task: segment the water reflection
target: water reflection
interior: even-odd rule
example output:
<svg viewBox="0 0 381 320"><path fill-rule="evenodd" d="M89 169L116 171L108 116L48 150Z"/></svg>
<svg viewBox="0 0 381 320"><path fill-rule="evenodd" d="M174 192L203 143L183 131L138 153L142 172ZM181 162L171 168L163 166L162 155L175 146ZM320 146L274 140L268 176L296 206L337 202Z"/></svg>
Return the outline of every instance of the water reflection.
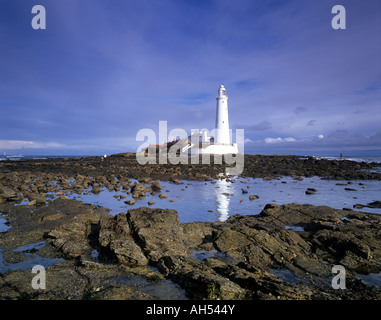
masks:
<svg viewBox="0 0 381 320"><path fill-rule="evenodd" d="M230 188L229 188L231 183L223 179L221 180L218 179L216 182L215 186L216 186L215 190L216 200L216 208L218 215L218 220L221 221L226 221L228 217L229 211L229 207L230 197L229 199L230 192Z"/></svg>
<svg viewBox="0 0 381 320"><path fill-rule="evenodd" d="M295 180L291 177L283 177L279 180L266 181L262 179L242 178L234 178L232 182L218 179L211 181L182 181L182 184L175 184L171 182L161 181L162 191L169 197L165 199L159 199L159 191L155 196L147 192L147 196L140 199L133 199L137 202L133 205L128 205L123 201L132 199L132 195L120 192L110 191L103 187L101 193L96 195L91 193L79 195L73 194L68 198L77 198L82 201L110 209L110 214L115 215L121 212L126 212L131 208L136 208L149 205L146 203L150 200L154 202L151 208L173 209L178 211L180 223L200 221L224 221L233 214L250 215L259 214L265 205L274 202L278 204L295 203L330 206L337 209L352 208L356 204L366 204L378 200L381 193L381 183L376 180L351 180L351 187L358 191L345 191L346 185L336 185L340 180L322 180L317 177L305 178L301 181ZM367 208L359 209L353 208L356 210L381 214L381 208ZM306 195L306 189L312 187L318 190L312 195ZM250 200L249 195L259 195L258 199ZM115 198L116 194L127 196L123 199ZM241 189L245 189L247 193L242 193ZM0 231L2 225L0 216Z"/></svg>

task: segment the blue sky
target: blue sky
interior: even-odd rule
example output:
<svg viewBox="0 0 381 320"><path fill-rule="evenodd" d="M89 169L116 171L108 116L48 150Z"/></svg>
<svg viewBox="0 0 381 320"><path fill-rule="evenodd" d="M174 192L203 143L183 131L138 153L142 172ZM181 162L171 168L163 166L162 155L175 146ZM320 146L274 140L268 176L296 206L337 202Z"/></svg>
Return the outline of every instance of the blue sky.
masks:
<svg viewBox="0 0 381 320"><path fill-rule="evenodd" d="M108 0L0 0L0 152L32 154L109 154L136 150L143 143L135 140L137 132L145 127L158 131L159 121L167 121L169 129L182 128L190 133L191 129L214 129L216 96L219 85L224 82L229 98L230 125L232 129L245 129L245 153L330 154L381 153L381 2L377 0L320 0L291 0L287 1L255 0ZM331 27L332 7L340 3L346 8L346 30L335 30ZM34 30L31 25L33 5L42 4L46 10L46 30Z"/></svg>

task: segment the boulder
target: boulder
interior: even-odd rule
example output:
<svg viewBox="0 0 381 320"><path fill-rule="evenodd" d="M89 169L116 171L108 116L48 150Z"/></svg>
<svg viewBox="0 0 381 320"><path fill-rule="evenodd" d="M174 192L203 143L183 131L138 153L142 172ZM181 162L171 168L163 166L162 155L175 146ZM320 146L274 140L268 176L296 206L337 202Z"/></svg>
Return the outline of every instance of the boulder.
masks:
<svg viewBox="0 0 381 320"><path fill-rule="evenodd" d="M98 186L96 186L92 188L91 192L94 194L98 194L102 191L101 190Z"/></svg>
<svg viewBox="0 0 381 320"><path fill-rule="evenodd" d="M18 191L8 187L0 185L0 203L3 203L7 201L19 201L23 200L24 197L22 193Z"/></svg>
<svg viewBox="0 0 381 320"><path fill-rule="evenodd" d="M33 193L28 193L27 196L30 202L34 203L36 205L42 205L46 204L46 197L39 194ZM34 201L36 202L33 202Z"/></svg>
<svg viewBox="0 0 381 320"><path fill-rule="evenodd" d="M160 191L161 189L160 181L159 180L155 180L151 185L152 190L155 191Z"/></svg>

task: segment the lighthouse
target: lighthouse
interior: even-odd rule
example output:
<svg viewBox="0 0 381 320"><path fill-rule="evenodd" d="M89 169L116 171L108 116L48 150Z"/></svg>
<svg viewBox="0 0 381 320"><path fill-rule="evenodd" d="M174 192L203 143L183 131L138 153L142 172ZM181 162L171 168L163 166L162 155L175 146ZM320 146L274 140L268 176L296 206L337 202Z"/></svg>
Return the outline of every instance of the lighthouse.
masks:
<svg viewBox="0 0 381 320"><path fill-rule="evenodd" d="M207 135L207 131L201 130L201 132L197 132L188 137L189 142L186 146L182 148L182 152L187 152L193 154L238 154L238 147L237 143L231 143L230 133L228 111L228 97L226 94L226 90L223 84L221 84L218 90L216 109L215 128L212 132L214 131L214 138Z"/></svg>
<svg viewBox="0 0 381 320"><path fill-rule="evenodd" d="M228 98L226 94L226 89L222 83L218 91L216 111L215 135L214 143L220 145L231 145L230 136L229 126L228 111Z"/></svg>

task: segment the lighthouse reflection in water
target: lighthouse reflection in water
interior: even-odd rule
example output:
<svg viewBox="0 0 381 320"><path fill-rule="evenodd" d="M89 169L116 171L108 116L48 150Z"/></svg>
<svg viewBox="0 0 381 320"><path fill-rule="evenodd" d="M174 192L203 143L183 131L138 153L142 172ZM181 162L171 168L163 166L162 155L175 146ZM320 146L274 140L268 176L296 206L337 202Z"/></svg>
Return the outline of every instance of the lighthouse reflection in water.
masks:
<svg viewBox="0 0 381 320"><path fill-rule="evenodd" d="M230 183L228 182L224 179L218 179L216 182L215 194L216 204L216 210L218 214L218 220L221 221L226 221L228 218L230 197Z"/></svg>

